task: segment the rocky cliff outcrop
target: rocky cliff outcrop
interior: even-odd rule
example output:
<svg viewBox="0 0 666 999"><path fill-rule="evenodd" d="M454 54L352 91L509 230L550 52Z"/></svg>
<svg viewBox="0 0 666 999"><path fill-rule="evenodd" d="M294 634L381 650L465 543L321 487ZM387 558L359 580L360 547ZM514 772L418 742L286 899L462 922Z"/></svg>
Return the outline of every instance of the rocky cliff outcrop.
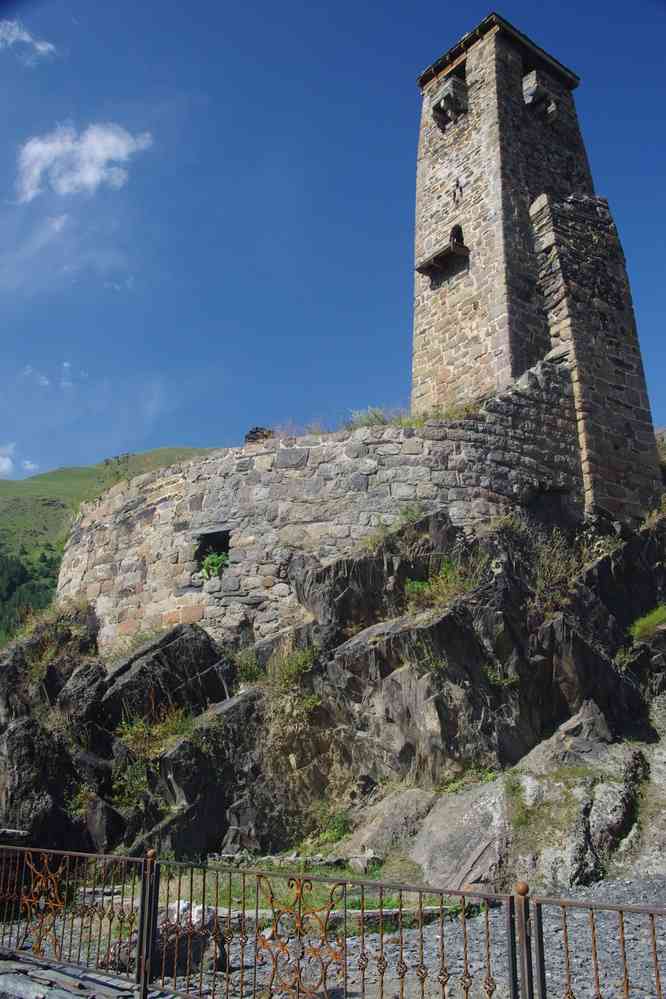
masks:
<svg viewBox="0 0 666 999"><path fill-rule="evenodd" d="M290 847L340 813L350 833L333 848L342 859L404 857L428 879L452 886L472 881L500 885L519 873L543 884L585 883L648 849L649 834L639 820L644 801L658 800L651 771L659 772L660 725L654 713L666 681L666 658L659 632L649 644L631 644L626 632L633 621L665 600L666 520L657 518L638 534L603 523L577 537L529 519L506 518L478 537L470 537L440 512L383 535L372 550L325 565L306 555L289 563L290 584L308 623L242 649L217 645L198 625L180 625L112 665L96 652L96 618L86 609L64 608L4 652L0 666L0 802L6 815L27 813L31 841L141 852L156 843L184 857L218 851L274 852Z"/></svg>

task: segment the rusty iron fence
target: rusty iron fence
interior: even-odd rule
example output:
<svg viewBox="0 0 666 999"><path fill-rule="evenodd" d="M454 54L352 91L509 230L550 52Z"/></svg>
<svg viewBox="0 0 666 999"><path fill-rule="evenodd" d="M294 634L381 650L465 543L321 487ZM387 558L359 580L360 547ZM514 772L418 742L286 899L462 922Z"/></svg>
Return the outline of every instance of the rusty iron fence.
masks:
<svg viewBox="0 0 666 999"><path fill-rule="evenodd" d="M510 895L348 878L294 873L279 868L263 870L183 863L158 858L152 850L144 858L74 853L38 848L0 847L0 951L16 957L26 950L47 962L77 965L122 978L144 998L152 990L213 999L269 999L272 995L307 999L521 999L581 999L636 995L662 998L661 958L666 910L533 896L523 882Z"/></svg>

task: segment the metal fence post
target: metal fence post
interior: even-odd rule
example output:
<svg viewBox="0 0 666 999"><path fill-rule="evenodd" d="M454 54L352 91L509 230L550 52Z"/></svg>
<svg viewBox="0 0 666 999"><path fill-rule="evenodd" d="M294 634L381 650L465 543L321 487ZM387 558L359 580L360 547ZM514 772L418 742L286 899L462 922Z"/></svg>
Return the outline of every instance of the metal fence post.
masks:
<svg viewBox="0 0 666 999"><path fill-rule="evenodd" d="M506 912L507 950L509 965L509 969L510 999L519 999L518 966L517 960L516 941L515 914L515 904L514 895L509 895L507 901Z"/></svg>
<svg viewBox="0 0 666 999"><path fill-rule="evenodd" d="M521 999L534 999L531 935L530 904L529 897L529 886L527 882L520 881L515 884L514 894L516 914L516 921L519 971L520 977L520 989Z"/></svg>
<svg viewBox="0 0 666 999"><path fill-rule="evenodd" d="M152 947L155 931L157 908L157 900L155 888L157 879L156 874L157 867L155 850L151 849L147 851L143 864L140 904L136 950L136 981L140 999L147 999L150 979Z"/></svg>

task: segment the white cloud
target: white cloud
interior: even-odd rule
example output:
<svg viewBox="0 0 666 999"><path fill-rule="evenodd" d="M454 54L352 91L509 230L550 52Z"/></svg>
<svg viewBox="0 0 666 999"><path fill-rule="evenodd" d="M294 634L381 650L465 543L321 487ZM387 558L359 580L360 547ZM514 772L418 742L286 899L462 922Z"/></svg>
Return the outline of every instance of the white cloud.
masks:
<svg viewBox="0 0 666 999"><path fill-rule="evenodd" d="M133 274L130 274L122 280L111 280L105 282L104 287L118 293L132 290L135 284L135 278Z"/></svg>
<svg viewBox="0 0 666 999"><path fill-rule="evenodd" d="M28 459L24 459L21 463L23 470L29 473L34 473L39 469L39 465L36 463Z"/></svg>
<svg viewBox="0 0 666 999"><path fill-rule="evenodd" d="M18 157L17 193L20 202L29 202L42 192L46 182L59 196L83 192L94 193L102 184L115 189L123 187L128 178L128 171L122 166L136 153L148 149L152 144L152 137L149 132L133 135L123 127L112 123L91 125L79 134L72 125L61 125L45 135L32 137L21 147Z"/></svg>
<svg viewBox="0 0 666 999"><path fill-rule="evenodd" d="M7 478L11 476L14 471L14 463L13 458L16 448L16 444L12 442L0 446L0 478Z"/></svg>
<svg viewBox="0 0 666 999"><path fill-rule="evenodd" d="M28 379L35 382L42 387L49 387L51 383L50 378L45 374L37 369L31 364L26 364L20 373L20 377L23 379Z"/></svg>
<svg viewBox="0 0 666 999"><path fill-rule="evenodd" d="M23 26L19 21L2 19L0 23L0 49L10 48L17 44L28 46L32 54L42 57L55 54L56 48L52 43L34 38Z"/></svg>

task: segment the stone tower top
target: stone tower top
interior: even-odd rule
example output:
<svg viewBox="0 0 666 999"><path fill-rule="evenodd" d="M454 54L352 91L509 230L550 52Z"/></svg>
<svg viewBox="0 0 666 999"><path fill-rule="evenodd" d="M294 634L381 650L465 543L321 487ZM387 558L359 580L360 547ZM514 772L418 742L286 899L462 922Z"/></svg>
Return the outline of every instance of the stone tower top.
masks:
<svg viewBox="0 0 666 999"><path fill-rule="evenodd" d="M497 13L491 12L477 27L463 36L458 43L445 53L419 75L418 84L422 88L433 79L446 72L451 72L463 60L469 48L491 31L500 30L508 36L524 50L526 60L532 64L532 68L541 68L550 72L572 91L580 82L580 78L556 59L547 53Z"/></svg>

